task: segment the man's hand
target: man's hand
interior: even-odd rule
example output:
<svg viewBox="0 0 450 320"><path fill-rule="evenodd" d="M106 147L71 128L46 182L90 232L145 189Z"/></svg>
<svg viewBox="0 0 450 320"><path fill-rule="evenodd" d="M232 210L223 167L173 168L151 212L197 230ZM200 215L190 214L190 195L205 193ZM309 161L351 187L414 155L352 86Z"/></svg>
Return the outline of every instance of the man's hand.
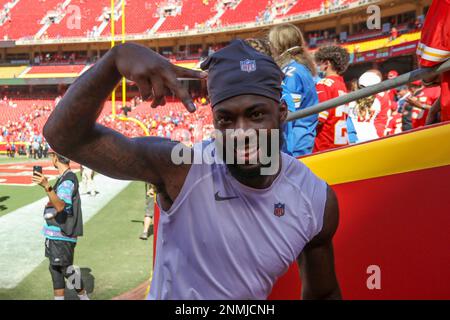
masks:
<svg viewBox="0 0 450 320"><path fill-rule="evenodd" d="M39 172L35 172L33 173L32 182L37 184L44 188L46 190L50 187L48 180L44 175Z"/></svg>
<svg viewBox="0 0 450 320"><path fill-rule="evenodd" d="M425 110L429 110L431 108L428 105L424 104L421 103L418 98L409 96L405 99L407 103L408 103L414 107Z"/></svg>
<svg viewBox="0 0 450 320"><path fill-rule="evenodd" d="M160 105L165 105L165 87L169 88L183 103L189 112L194 112L196 108L188 92L176 78L194 78L203 79L207 77L207 73L192 70L179 67L172 64L163 57L145 47L135 44L129 43L129 44L118 46L116 50L115 59L116 67L120 74L130 80L135 82L139 88L142 99L147 100L153 96L153 100L151 106L155 108Z"/></svg>
<svg viewBox="0 0 450 320"><path fill-rule="evenodd" d="M407 100L405 101L412 105L416 106L418 102L418 99L416 97L410 96L408 97L404 100Z"/></svg>

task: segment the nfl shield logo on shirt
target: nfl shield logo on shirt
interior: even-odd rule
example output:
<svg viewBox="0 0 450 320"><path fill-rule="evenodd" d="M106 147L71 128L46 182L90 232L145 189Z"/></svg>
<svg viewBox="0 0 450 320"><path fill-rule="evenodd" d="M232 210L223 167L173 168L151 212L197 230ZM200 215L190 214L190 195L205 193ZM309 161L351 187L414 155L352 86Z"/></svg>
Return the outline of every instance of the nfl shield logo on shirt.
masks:
<svg viewBox="0 0 450 320"><path fill-rule="evenodd" d="M274 205L274 215L278 217L280 217L284 216L285 212L285 204L279 203L275 204Z"/></svg>
<svg viewBox="0 0 450 320"><path fill-rule="evenodd" d="M251 72L256 71L256 62L257 61L253 60L245 59L247 60L240 61L241 71L242 71L250 73Z"/></svg>

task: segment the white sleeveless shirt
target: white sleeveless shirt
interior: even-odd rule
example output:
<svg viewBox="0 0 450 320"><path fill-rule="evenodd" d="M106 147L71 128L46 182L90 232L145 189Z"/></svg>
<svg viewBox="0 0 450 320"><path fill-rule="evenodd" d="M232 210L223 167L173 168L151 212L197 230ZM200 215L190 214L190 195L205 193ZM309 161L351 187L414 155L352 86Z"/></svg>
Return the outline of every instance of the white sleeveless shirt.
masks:
<svg viewBox="0 0 450 320"><path fill-rule="evenodd" d="M310 171L305 165L289 155L282 153L281 171L270 187L263 189L256 189L243 185L231 176L225 164L192 164L180 193L168 212L161 210L158 233L155 267L148 299L171 299L176 300L209 299L217 300L226 299L266 299L277 279L284 274L299 255L304 247L322 228L327 191L327 185ZM194 147L195 152L201 152L201 144Z"/></svg>

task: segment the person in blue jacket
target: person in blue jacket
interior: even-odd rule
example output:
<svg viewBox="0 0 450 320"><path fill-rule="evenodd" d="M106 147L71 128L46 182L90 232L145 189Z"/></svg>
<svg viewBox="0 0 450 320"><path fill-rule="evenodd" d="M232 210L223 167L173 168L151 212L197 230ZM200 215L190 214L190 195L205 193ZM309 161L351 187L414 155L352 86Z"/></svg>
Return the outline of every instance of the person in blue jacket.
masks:
<svg viewBox="0 0 450 320"><path fill-rule="evenodd" d="M311 107L319 102L314 79L317 75L315 63L307 49L305 43L303 36L299 28L291 24L284 24L273 27L269 33L269 39L274 59L283 71L285 75L282 85L283 93L283 101L287 104L289 112L293 112ZM316 128L318 121L318 114L289 122L284 125L284 134L285 142L283 147L283 151L295 157L306 155L311 153L314 145L314 141L316 134Z"/></svg>

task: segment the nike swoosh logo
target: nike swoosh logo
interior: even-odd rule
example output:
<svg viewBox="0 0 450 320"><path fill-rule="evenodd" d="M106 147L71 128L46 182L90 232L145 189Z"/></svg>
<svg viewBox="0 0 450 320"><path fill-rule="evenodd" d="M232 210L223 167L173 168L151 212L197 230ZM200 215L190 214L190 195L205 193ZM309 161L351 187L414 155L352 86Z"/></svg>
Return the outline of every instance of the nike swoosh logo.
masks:
<svg viewBox="0 0 450 320"><path fill-rule="evenodd" d="M215 195L215 201L225 201L234 199L239 198L238 196L226 197L221 197L219 194L219 192L216 192Z"/></svg>

